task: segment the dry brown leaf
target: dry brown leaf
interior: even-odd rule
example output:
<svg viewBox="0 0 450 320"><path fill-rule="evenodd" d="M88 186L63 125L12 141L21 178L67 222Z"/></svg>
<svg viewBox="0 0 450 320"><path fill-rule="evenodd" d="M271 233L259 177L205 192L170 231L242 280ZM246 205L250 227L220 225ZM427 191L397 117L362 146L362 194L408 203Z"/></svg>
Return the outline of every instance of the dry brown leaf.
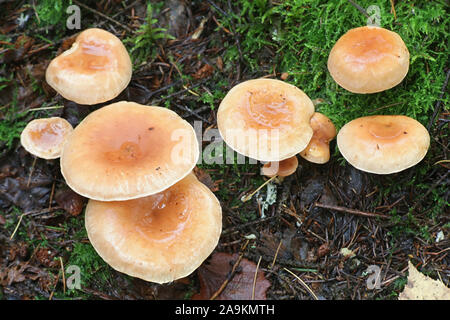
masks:
<svg viewBox="0 0 450 320"><path fill-rule="evenodd" d="M84 206L86 199L68 188L60 190L55 193L55 200L58 204L60 206L67 212L72 216L76 216L80 214Z"/></svg>
<svg viewBox="0 0 450 320"><path fill-rule="evenodd" d="M409 273L408 277L408 281L403 291L399 296L398 300L450 300L450 289L444 285L441 281L435 280L419 272L410 261L408 263L409 267L408 271Z"/></svg>
<svg viewBox="0 0 450 320"><path fill-rule="evenodd" d="M238 254L232 254L218 252L213 255L211 259L205 263L198 269L198 273L200 284L200 293L193 296L193 300L205 300L210 298L222 285L231 271L234 264L238 258ZM240 262L235 274L221 293L215 300L249 300L252 298L254 277L256 270L256 264L244 258ZM272 285L265 277L262 271L258 270L254 293L254 300L266 300L266 290Z"/></svg>
<svg viewBox="0 0 450 320"><path fill-rule="evenodd" d="M204 65L191 76L196 79L203 79L208 77L211 76L214 70L214 68L210 65L208 64L206 64Z"/></svg>
<svg viewBox="0 0 450 320"><path fill-rule="evenodd" d="M215 192L219 190L218 183L214 181L211 177L206 171L201 169L197 167L195 167L193 171L199 181L206 185L212 192Z"/></svg>

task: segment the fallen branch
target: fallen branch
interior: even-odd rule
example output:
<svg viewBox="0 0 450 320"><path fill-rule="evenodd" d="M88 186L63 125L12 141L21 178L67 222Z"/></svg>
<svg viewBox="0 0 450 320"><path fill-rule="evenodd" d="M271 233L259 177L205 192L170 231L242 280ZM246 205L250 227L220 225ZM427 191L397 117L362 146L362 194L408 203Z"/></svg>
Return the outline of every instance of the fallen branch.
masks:
<svg viewBox="0 0 450 320"><path fill-rule="evenodd" d="M374 213L366 212L354 209L344 207L322 204L317 202L313 205L316 207L343 212L344 212L365 217L376 218L382 218L386 219L391 218L387 215L386 215L378 213Z"/></svg>

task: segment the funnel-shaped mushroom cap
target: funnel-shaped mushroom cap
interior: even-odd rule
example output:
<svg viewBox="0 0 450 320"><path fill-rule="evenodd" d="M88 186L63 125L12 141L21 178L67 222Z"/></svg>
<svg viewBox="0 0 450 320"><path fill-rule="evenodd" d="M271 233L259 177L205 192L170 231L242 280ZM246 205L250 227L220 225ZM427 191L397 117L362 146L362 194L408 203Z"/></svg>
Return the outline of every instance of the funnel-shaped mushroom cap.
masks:
<svg viewBox="0 0 450 320"><path fill-rule="evenodd" d="M356 168L367 172L379 174L388 174L398 172L413 166L422 160L425 156L429 147L430 141L430 137L428 132L424 126L414 119L400 115L380 115L358 118L348 123L342 127L337 136L337 144L340 151L344 158Z"/></svg>
<svg viewBox="0 0 450 320"><path fill-rule="evenodd" d="M132 72L132 66L130 58L126 49L120 40L114 35L104 30L93 28L86 30L79 34L71 48L52 60L47 69L46 74L46 82L65 98L80 104L85 104L90 105L108 101L118 96L120 92L124 90L130 81Z"/></svg>
<svg viewBox="0 0 450 320"><path fill-rule="evenodd" d="M379 27L369 26L365 26L349 30L339 39L331 50L328 60L328 69L332 77L338 84L350 92L363 94L379 92L392 88L401 82L407 74L409 67L409 52L400 36L396 33Z"/></svg>
<svg viewBox="0 0 450 320"><path fill-rule="evenodd" d="M234 150L248 157L262 161L279 161L294 156L305 148L311 139L313 132L309 124L310 119L314 112L313 103L303 91L294 86L279 80L265 79L257 79L243 82L232 88L221 102L217 115L218 129L225 142Z"/></svg>
<svg viewBox="0 0 450 320"><path fill-rule="evenodd" d="M199 147L193 127L174 112L166 108L140 105L132 102L119 102L104 107L89 114L74 130L64 147L61 158L61 171L68 185L76 192L88 198L104 201L125 200L142 197L159 192L171 186L191 172L199 158Z"/></svg>
<svg viewBox="0 0 450 320"><path fill-rule="evenodd" d="M192 173L185 178L161 193L137 199L117 202L102 202L93 200L89 201L86 209L85 224L90 241L100 256L115 269L126 274L156 283L165 283L187 276L200 266L217 245L221 233L222 223L222 216L220 203L211 191L196 178Z"/></svg>
<svg viewBox="0 0 450 320"><path fill-rule="evenodd" d="M298 165L298 160L296 156L277 162L269 162L264 165L261 170L261 173L266 176L271 177L275 176L276 175L281 177L285 177L290 175L296 172Z"/></svg>
<svg viewBox="0 0 450 320"><path fill-rule="evenodd" d="M63 146L66 141L69 134L73 131L73 127L69 122L62 118L56 117L52 117L50 118L36 119L29 122L22 132L21 135L21 145L30 153L40 158L47 159L55 159L60 157Z"/></svg>
<svg viewBox="0 0 450 320"><path fill-rule="evenodd" d="M334 125L329 118L324 115L320 113L316 112L313 116L310 121L311 126L313 129L314 133L312 138L306 149L300 152L300 156L313 163L322 164L328 162L330 158L330 154L329 143L336 135L336 129Z"/></svg>

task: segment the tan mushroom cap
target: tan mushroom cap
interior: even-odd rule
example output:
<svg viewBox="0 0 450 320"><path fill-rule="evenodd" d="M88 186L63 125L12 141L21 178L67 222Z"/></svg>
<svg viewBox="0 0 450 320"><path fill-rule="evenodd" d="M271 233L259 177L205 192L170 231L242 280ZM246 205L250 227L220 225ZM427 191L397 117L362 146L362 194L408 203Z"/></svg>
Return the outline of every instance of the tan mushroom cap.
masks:
<svg viewBox="0 0 450 320"><path fill-rule="evenodd" d="M276 175L281 177L285 177L291 175L296 172L298 165L298 160L296 156L277 162L269 162L264 165L261 170L261 173L266 176L271 177L275 176Z"/></svg>
<svg viewBox="0 0 450 320"><path fill-rule="evenodd" d="M300 152L300 156L313 163L322 164L328 162L330 158L330 152L329 143L336 135L336 129L334 125L330 119L321 113L315 112L313 116L310 121L311 126L313 129L314 133L312 138L306 149Z"/></svg>
<svg viewBox="0 0 450 320"><path fill-rule="evenodd" d="M379 27L371 26L365 26L352 29L343 35L335 44L330 53L328 60L328 69L332 77L338 84L350 92L363 94L379 92L392 88L401 82L407 74L409 67L409 52L405 44L401 38L397 33Z"/></svg>
<svg viewBox="0 0 450 320"><path fill-rule="evenodd" d="M196 178L192 173L185 178L161 193L137 199L117 202L105 202L90 200L86 208L85 223L89 239L95 249L104 260L115 269L126 274L156 283L164 283L184 277L192 273L207 258L217 245L222 230L222 215L220 203L211 191Z"/></svg>
<svg viewBox="0 0 450 320"><path fill-rule="evenodd" d="M262 161L279 161L292 157L304 149L311 139L313 132L309 124L309 120L314 112L313 103L303 91L294 86L279 80L269 79L256 79L243 82L237 85L230 90L220 104L217 115L218 129L225 142L234 150L248 157Z"/></svg>
<svg viewBox="0 0 450 320"><path fill-rule="evenodd" d="M99 109L88 115L75 129L65 145L61 157L61 171L68 185L76 192L88 198L103 201L126 200L145 196L157 193L171 186L191 172L199 158L199 147L193 127L174 112L165 108L153 106L145 106L130 102L118 102Z"/></svg>
<svg viewBox="0 0 450 320"><path fill-rule="evenodd" d="M132 70L132 65L128 52L122 43L115 35L102 29L92 28L84 31L79 34L71 48L52 60L46 71L46 82L65 98L80 104L91 105L108 101L119 95L126 87L131 80Z"/></svg>
<svg viewBox="0 0 450 320"><path fill-rule="evenodd" d="M430 137L428 132L424 126L417 121L409 117L400 115L378 115L359 118L347 123L339 132L337 136L337 144L340 151L344 158L353 166L363 171L379 174L389 174L401 171L415 165L425 157L430 144Z"/></svg>
<svg viewBox="0 0 450 320"><path fill-rule="evenodd" d="M40 158L47 159L55 159L60 157L63 146L73 129L72 125L64 119L59 117L53 117L49 118L35 119L28 123L22 132L20 137L22 146L30 153Z"/></svg>

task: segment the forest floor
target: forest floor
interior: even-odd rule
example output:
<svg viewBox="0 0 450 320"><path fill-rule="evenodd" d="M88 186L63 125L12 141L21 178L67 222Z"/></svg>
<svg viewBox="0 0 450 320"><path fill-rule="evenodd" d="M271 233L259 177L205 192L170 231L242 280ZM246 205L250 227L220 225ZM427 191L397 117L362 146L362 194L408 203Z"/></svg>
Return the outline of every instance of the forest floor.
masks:
<svg viewBox="0 0 450 320"><path fill-rule="evenodd" d="M250 298L252 293L260 299L396 299L405 286L409 260L423 273L450 285L449 145L448 132L448 18L445 1L357 1L363 9L375 4L380 11L380 25L396 32L403 38L411 54L409 73L401 84L387 91L369 95L352 94L337 85L327 71L327 58L333 43L350 28L366 25L367 17L349 1L294 0L280 1L259 0L153 1L148 7L146 1L79 1L73 0L11 1L0 1L0 268L0 299L209 299L213 293L224 299ZM212 189L223 207L223 229L218 246L207 261L188 277L161 286L116 272L99 257L89 242L84 226L84 208L87 201L69 189L61 175L58 161L36 159L22 148L18 139L26 123L35 118L62 116L75 126L89 113L104 105L84 106L64 99L45 83L45 71L51 59L70 47L80 30L66 28L67 8L71 3L81 8L81 30L91 27L103 28L118 36L130 51L134 69L131 83L114 101L128 100L147 105L158 105L172 109L192 124L200 122L203 132L216 127L216 113L220 101L233 86L245 80L262 77L284 80L302 89L314 102L318 111L328 116L338 129L354 118L377 114L404 114L418 120L430 131L431 145L426 158L413 168L392 175L374 175L357 170L344 160L333 141L331 161L323 165L312 164L299 157L299 168L295 174L264 189L249 201L242 202L241 197L267 180L259 174L260 164L208 164L206 158L196 169L197 177ZM74 265L81 269L81 288L68 288L63 280L71 275L67 268ZM368 283L375 267L381 280L375 288ZM222 293L219 288L227 279L229 284ZM252 281L257 270L259 275L255 286ZM203 149L212 141L203 141Z"/></svg>

